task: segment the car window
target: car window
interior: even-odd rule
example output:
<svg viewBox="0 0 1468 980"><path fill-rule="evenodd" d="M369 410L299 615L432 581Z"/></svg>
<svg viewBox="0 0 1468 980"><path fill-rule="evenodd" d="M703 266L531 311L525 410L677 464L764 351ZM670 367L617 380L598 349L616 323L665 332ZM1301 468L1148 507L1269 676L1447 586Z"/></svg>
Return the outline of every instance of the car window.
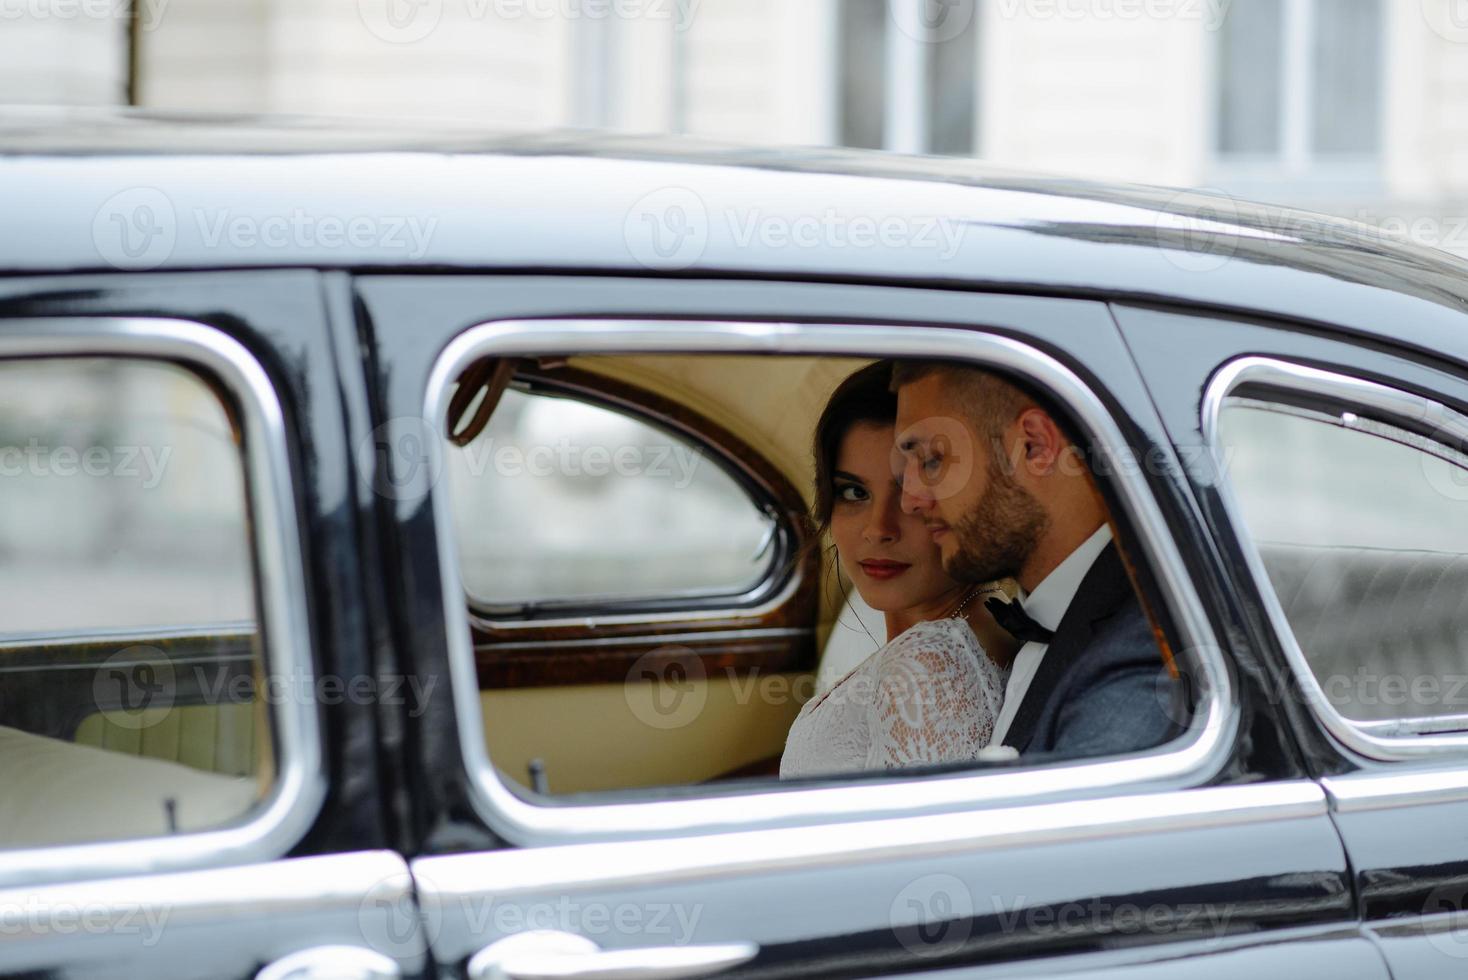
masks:
<svg viewBox="0 0 1468 980"><path fill-rule="evenodd" d="M225 824L249 810L271 782L272 755L269 724L255 695L262 658L242 447L230 412L214 387L190 370L160 361L91 357L0 361L0 466L5 504L0 510L0 593L6 596L0 630L0 757L5 763L7 790L0 802L0 848L161 835Z"/></svg>
<svg viewBox="0 0 1468 980"><path fill-rule="evenodd" d="M1303 406L1259 398L1233 397L1223 403L1217 431L1226 475L1293 637L1330 705L1352 722L1378 735L1464 729L1468 712L1468 606L1462 599L1468 592L1468 457L1426 434L1373 418L1347 404Z"/></svg>
<svg viewBox="0 0 1468 980"><path fill-rule="evenodd" d="M974 766L991 747L997 763L1029 751L1039 764L1152 751L1185 732L1191 715L1129 579L1102 500L1089 538L1076 541L1072 575L1089 581L1087 601L1114 614L1115 632L1099 640L1117 662L1117 696L1138 708L1112 737L1065 744L1063 726L1040 711L1002 713L1006 676L1023 642L989 615L985 599L1013 597L1018 583L949 577L930 522L938 501L960 496L969 508L1022 508L1011 483L981 494L976 444L944 405L925 409L921 427L942 465L922 464L927 517L898 507L906 457L898 450L891 361L864 355L560 354L553 348L540 357L465 361L437 399L436 437L448 443L446 477L436 488L443 557L460 573L451 635L459 639L479 710L465 736L482 745L497 786L558 797L694 786L722 794L760 778L770 785L876 778L896 768L922 774ZM844 612L864 591L876 602L924 617L908 637L889 636L884 615L863 626ZM843 669L831 637L860 629L872 647ZM843 421L838 435L816 436L823 413L838 395ZM588 479L583 468L595 448L606 472ZM1014 535L1043 533L1038 524L1015 517ZM989 744L1002 718L1012 744ZM528 471L536 453L546 473Z"/></svg>
<svg viewBox="0 0 1468 980"><path fill-rule="evenodd" d="M0 475L5 476L7 507L0 511L0 530L7 555L0 574L11 612L0 625L0 635L241 622L254 618L242 465L226 414L216 396L194 376L170 365L110 359L0 364Z"/></svg>
<svg viewBox="0 0 1468 980"><path fill-rule="evenodd" d="M505 390L483 431L465 446L451 448L447 460L463 581L474 605L506 615L523 615L528 607L600 605L626 609L639 600L737 596L751 591L770 574L776 557L774 516L704 446L653 425L632 413L552 391Z"/></svg>

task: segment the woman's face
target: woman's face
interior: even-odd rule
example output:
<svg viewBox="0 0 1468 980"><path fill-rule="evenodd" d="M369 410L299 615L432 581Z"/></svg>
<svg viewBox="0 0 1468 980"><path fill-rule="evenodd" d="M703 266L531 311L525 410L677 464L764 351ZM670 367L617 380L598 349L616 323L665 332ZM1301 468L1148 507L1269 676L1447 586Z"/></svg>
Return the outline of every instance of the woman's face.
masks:
<svg viewBox="0 0 1468 980"><path fill-rule="evenodd" d="M901 508L900 469L894 469L894 428L888 424L859 423L848 430L840 444L833 472L833 505L831 531L841 566L870 607L880 612L892 612L930 604L958 585L943 570L940 550L918 516L904 514Z"/></svg>

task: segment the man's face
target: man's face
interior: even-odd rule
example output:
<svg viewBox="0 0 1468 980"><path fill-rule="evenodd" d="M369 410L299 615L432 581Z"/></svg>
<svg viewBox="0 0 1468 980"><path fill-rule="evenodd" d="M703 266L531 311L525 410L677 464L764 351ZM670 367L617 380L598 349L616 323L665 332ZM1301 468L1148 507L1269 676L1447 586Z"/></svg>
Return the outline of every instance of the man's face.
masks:
<svg viewBox="0 0 1468 980"><path fill-rule="evenodd" d="M988 420L970 420L947 392L943 376L931 375L899 389L896 429L902 476L904 512L920 515L940 549L945 570L955 579L979 582L1017 575L1048 526L1048 515L1035 497L1015 480L1007 446L1023 452L1017 425L1012 424L995 436L987 434Z"/></svg>

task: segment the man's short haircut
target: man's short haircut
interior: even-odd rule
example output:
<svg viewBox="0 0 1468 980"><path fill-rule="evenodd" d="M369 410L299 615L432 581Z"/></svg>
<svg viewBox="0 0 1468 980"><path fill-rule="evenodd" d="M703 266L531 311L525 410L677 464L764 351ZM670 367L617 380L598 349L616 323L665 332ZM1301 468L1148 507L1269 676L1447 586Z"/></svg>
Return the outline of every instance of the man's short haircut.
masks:
<svg viewBox="0 0 1468 980"><path fill-rule="evenodd" d="M1046 403L1036 398L1003 376L983 368L943 361L923 360L897 361L893 368L891 387L894 394L902 387L936 375L942 377L945 391L952 395L978 429L988 436L997 436L1029 406L1037 406L1052 416L1065 430L1064 420L1055 414Z"/></svg>

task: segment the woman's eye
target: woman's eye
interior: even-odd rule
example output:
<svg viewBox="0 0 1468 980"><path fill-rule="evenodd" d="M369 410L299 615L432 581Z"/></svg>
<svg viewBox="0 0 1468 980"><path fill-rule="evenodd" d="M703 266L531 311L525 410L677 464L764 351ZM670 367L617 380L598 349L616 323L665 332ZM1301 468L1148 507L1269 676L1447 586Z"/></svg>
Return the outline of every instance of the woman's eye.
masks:
<svg viewBox="0 0 1468 980"><path fill-rule="evenodd" d="M922 461L922 469L924 473L933 474L939 472L942 464L942 457L938 456L931 456Z"/></svg>
<svg viewBox="0 0 1468 980"><path fill-rule="evenodd" d="M863 488L853 485L845 485L837 488L837 498L844 502L858 502L866 499L867 494Z"/></svg>

